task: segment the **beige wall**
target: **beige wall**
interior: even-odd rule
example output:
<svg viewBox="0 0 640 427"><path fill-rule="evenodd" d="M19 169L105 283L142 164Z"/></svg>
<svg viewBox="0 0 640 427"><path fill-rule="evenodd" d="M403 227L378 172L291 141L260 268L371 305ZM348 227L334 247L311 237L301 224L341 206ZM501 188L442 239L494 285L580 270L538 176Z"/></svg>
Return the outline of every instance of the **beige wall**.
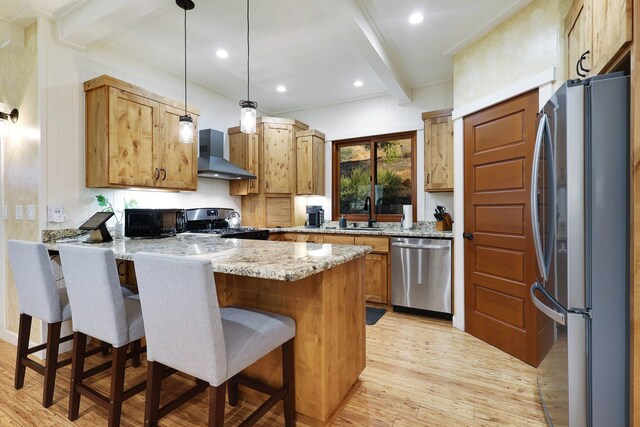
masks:
<svg viewBox="0 0 640 427"><path fill-rule="evenodd" d="M6 241L10 239L39 240L38 207L40 172L40 146L38 100L37 35L37 25L34 23L25 29L25 45L23 49L17 50L0 49L0 102L5 102L5 109L18 108L20 115L18 123L10 125L7 137L2 139L2 152L0 156L2 162L1 177L3 204L8 206L8 219L3 223L4 229L1 249L5 264L5 293L4 297L5 329L17 333L19 311L14 285L6 254ZM27 205L34 205L36 210L35 221L27 221ZM23 205L23 221L15 220L15 205ZM34 322L35 333L39 328L39 322Z"/></svg>
<svg viewBox="0 0 640 427"><path fill-rule="evenodd" d="M477 41L454 56L454 107L460 108L507 87L556 66L557 83L566 80L566 68L563 21L572 0L536 0Z"/></svg>

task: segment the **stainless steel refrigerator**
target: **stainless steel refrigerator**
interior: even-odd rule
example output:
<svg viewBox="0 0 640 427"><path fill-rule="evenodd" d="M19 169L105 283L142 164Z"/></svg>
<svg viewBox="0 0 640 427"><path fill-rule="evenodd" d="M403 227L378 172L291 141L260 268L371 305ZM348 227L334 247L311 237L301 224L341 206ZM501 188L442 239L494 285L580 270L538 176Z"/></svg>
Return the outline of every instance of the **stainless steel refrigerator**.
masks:
<svg viewBox="0 0 640 427"><path fill-rule="evenodd" d="M580 81L569 81L558 90L540 112L532 172L532 223L538 270L538 280L530 288L532 300L538 309L552 319L553 345L537 369L540 395L550 426L593 427L628 426L629 390L629 141L629 78L620 74L611 74Z"/></svg>

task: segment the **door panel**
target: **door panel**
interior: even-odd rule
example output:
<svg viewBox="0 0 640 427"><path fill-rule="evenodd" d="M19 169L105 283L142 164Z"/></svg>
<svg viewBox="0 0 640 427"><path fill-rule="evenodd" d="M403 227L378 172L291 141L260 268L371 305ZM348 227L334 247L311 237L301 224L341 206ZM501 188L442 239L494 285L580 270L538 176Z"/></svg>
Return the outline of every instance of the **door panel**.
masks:
<svg viewBox="0 0 640 427"><path fill-rule="evenodd" d="M531 171L536 133L538 96L537 91L533 91L464 118L465 188L465 232L473 232L473 240L465 240L465 315L467 332L534 366L539 363L538 344L540 327L537 312L528 293L529 285L536 280L536 269L531 222Z"/></svg>

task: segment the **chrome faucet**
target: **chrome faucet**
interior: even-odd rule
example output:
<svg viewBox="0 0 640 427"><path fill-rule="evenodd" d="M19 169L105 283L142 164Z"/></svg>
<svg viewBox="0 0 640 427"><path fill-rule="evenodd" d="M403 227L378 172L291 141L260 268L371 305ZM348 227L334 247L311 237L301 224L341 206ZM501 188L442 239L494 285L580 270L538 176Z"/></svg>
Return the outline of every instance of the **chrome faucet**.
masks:
<svg viewBox="0 0 640 427"><path fill-rule="evenodd" d="M373 219L372 210L373 210L373 206L371 202L371 197L366 195L365 202L363 209L368 211L368 216L367 227L372 229L373 225L373 224L377 222L377 216L376 214L376 219Z"/></svg>

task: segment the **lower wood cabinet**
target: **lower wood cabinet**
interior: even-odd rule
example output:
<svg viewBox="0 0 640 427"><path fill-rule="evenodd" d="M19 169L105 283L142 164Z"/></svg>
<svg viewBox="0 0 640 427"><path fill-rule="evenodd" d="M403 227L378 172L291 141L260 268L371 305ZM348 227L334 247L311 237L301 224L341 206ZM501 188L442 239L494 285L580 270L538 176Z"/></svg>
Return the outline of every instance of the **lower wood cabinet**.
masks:
<svg viewBox="0 0 640 427"><path fill-rule="evenodd" d="M388 304L388 283L387 279L388 275L388 255L374 253L366 254L365 270L366 298L367 301L385 304Z"/></svg>

